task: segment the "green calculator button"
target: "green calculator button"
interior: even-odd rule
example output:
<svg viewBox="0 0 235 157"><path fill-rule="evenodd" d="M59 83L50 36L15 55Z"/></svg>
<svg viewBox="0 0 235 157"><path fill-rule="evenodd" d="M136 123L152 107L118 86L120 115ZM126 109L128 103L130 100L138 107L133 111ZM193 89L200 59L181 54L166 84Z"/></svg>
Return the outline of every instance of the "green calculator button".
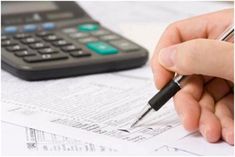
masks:
<svg viewBox="0 0 235 157"><path fill-rule="evenodd" d="M78 31L87 32L95 31L99 29L99 25L97 24L82 24L77 26Z"/></svg>
<svg viewBox="0 0 235 157"><path fill-rule="evenodd" d="M99 41L97 42L90 42L86 44L87 47L93 51L94 51L99 54L104 55L114 54L118 53L118 49L117 49L110 45L104 42Z"/></svg>

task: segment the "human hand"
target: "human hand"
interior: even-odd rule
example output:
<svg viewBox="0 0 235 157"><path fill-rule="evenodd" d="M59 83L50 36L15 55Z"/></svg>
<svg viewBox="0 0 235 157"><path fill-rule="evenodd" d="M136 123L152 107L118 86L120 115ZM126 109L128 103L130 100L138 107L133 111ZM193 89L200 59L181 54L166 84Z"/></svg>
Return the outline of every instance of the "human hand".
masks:
<svg viewBox="0 0 235 157"><path fill-rule="evenodd" d="M161 89L165 84L171 80L175 72L184 75L192 75L187 81L186 85L174 96L174 101L176 110L179 115L184 126L189 131L194 131L198 129L205 138L210 142L216 142L222 137L226 142L232 145L234 144L234 95L231 91L234 83L234 52L233 38L229 43L215 40L229 25L233 23L233 8L200 16L195 17L177 22L170 25L163 34L155 50L154 56L151 61L152 70L154 75L155 83L158 89Z"/></svg>

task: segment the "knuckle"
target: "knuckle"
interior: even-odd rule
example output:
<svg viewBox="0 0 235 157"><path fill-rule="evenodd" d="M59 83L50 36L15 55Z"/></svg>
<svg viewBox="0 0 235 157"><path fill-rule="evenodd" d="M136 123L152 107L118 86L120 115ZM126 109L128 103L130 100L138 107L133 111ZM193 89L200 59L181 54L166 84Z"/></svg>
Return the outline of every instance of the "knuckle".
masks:
<svg viewBox="0 0 235 157"><path fill-rule="evenodd" d="M174 22L168 25L165 31L165 32L169 32L176 29L178 25L179 22L177 21L175 22Z"/></svg>

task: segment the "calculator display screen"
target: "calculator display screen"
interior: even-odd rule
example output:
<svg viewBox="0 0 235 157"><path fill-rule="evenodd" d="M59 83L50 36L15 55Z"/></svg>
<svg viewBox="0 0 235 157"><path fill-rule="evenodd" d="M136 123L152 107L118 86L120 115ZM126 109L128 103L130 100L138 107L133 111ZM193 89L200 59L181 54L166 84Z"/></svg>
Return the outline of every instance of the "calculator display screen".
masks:
<svg viewBox="0 0 235 157"><path fill-rule="evenodd" d="M47 11L56 10L58 9L57 5L53 2L47 1L48 2L34 1L28 1L22 2L23 1L19 2L14 2L2 3L2 9L1 13L4 15L5 14L14 14L23 13L38 12Z"/></svg>

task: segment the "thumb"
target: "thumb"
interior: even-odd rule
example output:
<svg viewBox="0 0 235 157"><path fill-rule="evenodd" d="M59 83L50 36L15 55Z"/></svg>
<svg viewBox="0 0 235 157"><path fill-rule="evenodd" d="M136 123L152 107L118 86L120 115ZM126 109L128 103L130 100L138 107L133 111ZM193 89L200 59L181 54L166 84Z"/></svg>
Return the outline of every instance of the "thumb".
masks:
<svg viewBox="0 0 235 157"><path fill-rule="evenodd" d="M233 55L234 55L233 51L234 51L232 43L206 39L196 39L185 42L162 49L159 54L159 62L162 66L171 71L184 75L200 74L205 75L217 77L226 79L234 82L233 77L234 79L234 59Z"/></svg>

